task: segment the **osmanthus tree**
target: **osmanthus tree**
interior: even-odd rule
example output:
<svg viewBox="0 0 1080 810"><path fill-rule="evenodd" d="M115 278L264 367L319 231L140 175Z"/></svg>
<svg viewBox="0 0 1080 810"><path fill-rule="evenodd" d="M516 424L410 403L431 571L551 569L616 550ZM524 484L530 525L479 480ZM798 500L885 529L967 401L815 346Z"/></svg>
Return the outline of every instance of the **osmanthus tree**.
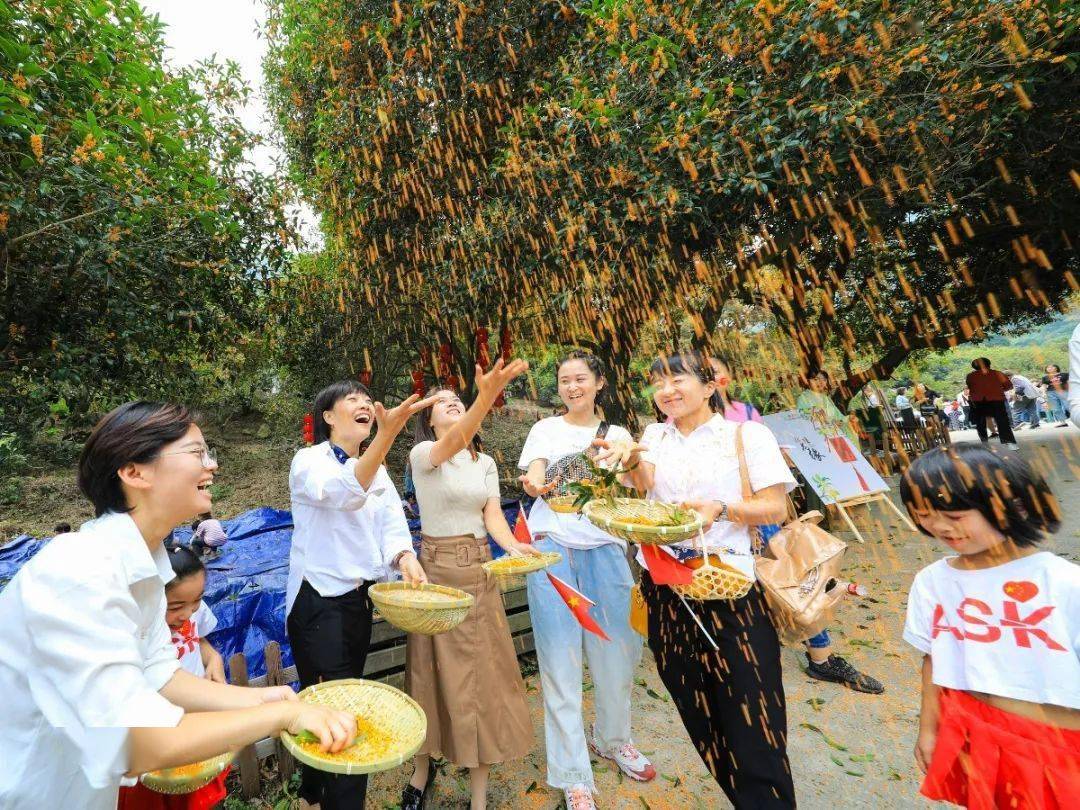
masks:
<svg viewBox="0 0 1080 810"><path fill-rule="evenodd" d="M132 0L0 0L0 337L0 431L33 433L58 401L82 421L125 397L154 396L198 400L201 390L228 380L242 344L261 317L258 289L286 258L292 237L284 187L250 168L245 155L256 138L241 125L236 114L247 92L234 65L205 64L190 70L171 71L164 63L161 24Z"/></svg>
<svg viewBox="0 0 1080 810"><path fill-rule="evenodd" d="M849 357L850 387L890 371L913 350L966 340L1010 319L1046 315L1074 285L1077 203L1077 9L1074 3L975 1L962 4L896 2L668 2L613 0L571 3L446 4L429 0L370 2L274 0L268 75L293 158L343 258L341 270L358 302L459 321L509 318L542 340L592 342L621 372L622 404L629 403L629 360L646 319L689 311L702 344L728 299L768 306L808 367L839 351Z"/></svg>

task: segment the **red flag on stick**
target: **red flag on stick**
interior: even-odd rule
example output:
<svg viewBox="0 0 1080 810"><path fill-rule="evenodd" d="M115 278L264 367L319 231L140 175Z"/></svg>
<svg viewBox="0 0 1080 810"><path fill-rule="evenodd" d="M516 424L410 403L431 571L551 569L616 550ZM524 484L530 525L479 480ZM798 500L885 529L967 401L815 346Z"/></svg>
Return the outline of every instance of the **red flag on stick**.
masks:
<svg viewBox="0 0 1080 810"><path fill-rule="evenodd" d="M516 540L522 543L528 544L532 544L532 537L526 521L523 508L519 507L519 513L513 529L513 534Z"/></svg>
<svg viewBox="0 0 1080 810"><path fill-rule="evenodd" d="M653 582L658 585L687 585L691 583L693 576L693 569L686 565L664 550L656 546L644 544L641 547L648 571Z"/></svg>
<svg viewBox="0 0 1080 810"><path fill-rule="evenodd" d="M603 639L610 641L609 637L590 615L588 609L596 604L561 579L548 572L547 577L582 627Z"/></svg>

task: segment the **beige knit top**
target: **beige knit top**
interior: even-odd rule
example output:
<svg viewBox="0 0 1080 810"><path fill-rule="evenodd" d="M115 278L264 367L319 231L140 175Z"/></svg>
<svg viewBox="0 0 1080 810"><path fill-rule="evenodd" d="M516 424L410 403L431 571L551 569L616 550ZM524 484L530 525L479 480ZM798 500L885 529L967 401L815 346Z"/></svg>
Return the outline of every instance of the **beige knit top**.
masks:
<svg viewBox="0 0 1080 810"><path fill-rule="evenodd" d="M416 445L410 452L410 461L420 515L422 533L431 537L443 537L469 535L479 538L487 537L483 516L483 509L488 499L500 497L497 468L494 459L485 454L479 454L475 462L466 448L436 468L430 464L430 455L434 442L426 441Z"/></svg>

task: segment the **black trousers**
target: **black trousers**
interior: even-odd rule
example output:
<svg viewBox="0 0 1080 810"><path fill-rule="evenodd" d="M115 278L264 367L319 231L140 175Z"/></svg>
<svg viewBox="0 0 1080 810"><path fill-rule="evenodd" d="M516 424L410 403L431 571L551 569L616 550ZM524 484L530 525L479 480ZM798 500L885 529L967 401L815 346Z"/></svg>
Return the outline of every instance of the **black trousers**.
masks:
<svg viewBox="0 0 1080 810"><path fill-rule="evenodd" d="M1005 401L972 401L971 406L971 418L975 425L980 441L988 442L987 419L993 418L997 427L1000 441L1004 444L1015 442L1008 405Z"/></svg>
<svg viewBox="0 0 1080 810"><path fill-rule="evenodd" d="M677 595L670 587L654 585L647 572L642 574L641 588L648 610L649 643L661 677L702 760L737 810L796 807L793 781L786 751L787 719L781 673L780 646L764 597L757 585L741 600L686 601L720 648L715 652Z"/></svg>
<svg viewBox="0 0 1080 810"><path fill-rule="evenodd" d="M369 581L339 597L323 597L305 580L302 584L287 620L287 631L301 686L306 687L319 682L344 678L362 678L371 636L373 607L368 595ZM323 810L364 810L368 776L348 776L329 774L303 765L300 796L312 804L319 804Z"/></svg>

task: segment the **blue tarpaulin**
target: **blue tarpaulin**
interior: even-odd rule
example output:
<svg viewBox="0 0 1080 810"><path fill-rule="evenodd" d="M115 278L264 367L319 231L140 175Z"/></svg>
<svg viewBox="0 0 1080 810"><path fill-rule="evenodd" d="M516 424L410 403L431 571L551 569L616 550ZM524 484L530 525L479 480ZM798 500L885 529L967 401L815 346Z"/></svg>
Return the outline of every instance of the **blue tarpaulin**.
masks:
<svg viewBox="0 0 1080 810"><path fill-rule="evenodd" d="M204 599L218 619L218 627L209 640L227 662L234 653L242 652L247 660L249 677L265 674L264 647L270 640L281 644L284 668L292 665L292 655L285 631L284 602L293 524L290 511L262 507L221 522L229 539L218 557L207 561L208 577ZM25 562L34 556L48 541L22 535L0 549L0 589L8 582ZM405 505L415 545L419 546L419 520L413 507L407 501ZM503 501L503 510L511 527L517 516L518 501ZM192 531L185 526L174 531L174 539L185 544L190 542ZM504 552L491 541L493 556L499 556Z"/></svg>

